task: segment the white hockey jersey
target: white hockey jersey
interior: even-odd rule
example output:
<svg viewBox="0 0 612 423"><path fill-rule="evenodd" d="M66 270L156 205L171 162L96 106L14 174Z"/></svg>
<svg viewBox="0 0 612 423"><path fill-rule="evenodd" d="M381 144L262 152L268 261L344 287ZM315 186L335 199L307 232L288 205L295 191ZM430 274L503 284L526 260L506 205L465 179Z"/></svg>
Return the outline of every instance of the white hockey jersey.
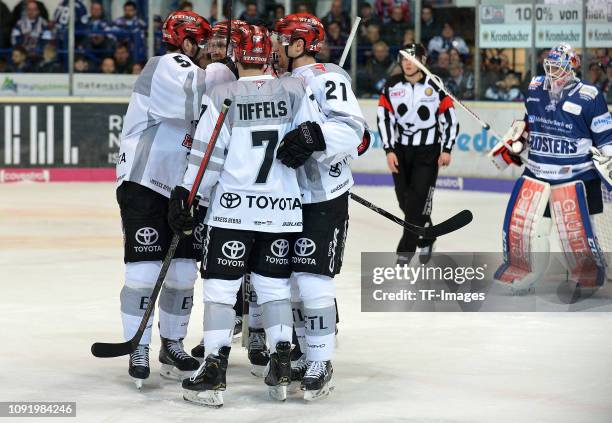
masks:
<svg viewBox="0 0 612 423"><path fill-rule="evenodd" d="M193 133L200 115L202 97L207 88L223 82L235 80L235 76L226 65L216 63L210 64L205 71L198 67L185 55L178 53L169 53L149 60L135 83L123 124L118 162L116 168L117 186L126 181L138 183L169 198L171 188L180 183L187 166L187 160L191 147Z"/></svg>
<svg viewBox="0 0 612 423"><path fill-rule="evenodd" d="M210 226L264 232L300 232L302 228L302 206L296 172L276 159L276 151L285 134L303 122L316 119L319 110L311 99L312 92L297 78L276 79L269 75L242 77L237 81L216 86L204 96L203 105L206 109L197 127L187 169L183 181L184 188L191 189L217 120L221 106L227 97L233 102L218 137L200 187L199 192L205 202L209 200L209 208L205 222Z"/></svg>
<svg viewBox="0 0 612 423"><path fill-rule="evenodd" d="M344 70L335 64L327 63L318 63L310 65L302 66L293 70L292 76L301 78L312 91L315 100L320 108L320 112L316 122L320 124L326 145L326 151L314 153L302 167L298 168L298 179L303 196L303 203L317 203L333 199L348 191L354 184L350 167L350 160L358 157L357 147L361 144L366 126L364 118L357 100L351 88L351 78Z"/></svg>

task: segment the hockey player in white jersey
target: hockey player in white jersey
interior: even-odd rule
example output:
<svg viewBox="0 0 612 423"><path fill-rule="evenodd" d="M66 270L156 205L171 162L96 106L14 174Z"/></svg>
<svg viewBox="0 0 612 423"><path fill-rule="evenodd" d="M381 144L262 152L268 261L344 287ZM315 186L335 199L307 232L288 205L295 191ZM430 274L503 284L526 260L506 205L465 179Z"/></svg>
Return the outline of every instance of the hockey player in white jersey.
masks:
<svg viewBox="0 0 612 423"><path fill-rule="evenodd" d="M325 32L322 23L313 15L304 13L289 15L278 21L275 27L280 65L309 86L320 109L317 121L305 123L310 134L316 134L314 143L302 137L299 130L292 131L285 136L276 156L286 165L297 170L304 205L303 210L304 227L302 233L295 237L292 247L292 297L296 332L302 356L293 358L293 378L300 381L305 400L312 400L326 396L332 387L333 368L331 362L335 342L336 314L334 278L341 268L348 223L348 195L353 183L349 162L367 149L369 139L364 133L366 125L356 97L352 91L350 78L344 70L335 64L316 62L315 57L324 40Z"/></svg>
<svg viewBox="0 0 612 423"><path fill-rule="evenodd" d="M129 340L137 330L160 271L162 260L170 243L172 231L167 220L170 191L182 178L192 143L192 137L201 109L201 98L207 86L235 79L233 75L224 65L204 71L194 64L199 59L211 30L207 21L196 13L179 11L170 14L163 24L163 40L168 50L167 54L151 58L136 81L124 121L117 167L117 199L120 207L124 237L125 283L120 296L124 337ZM162 366L162 376L182 381L183 372L196 370L200 363L184 351L182 340L185 336L192 306L194 284L197 277L196 259L201 258L203 217L201 210L195 230L181 241L170 267L159 301L159 327L162 345L159 356ZM150 373L149 358L149 346L151 339L151 319L138 348L130 355L129 372L139 388ZM187 216L188 224L192 223L193 217Z"/></svg>
<svg viewBox="0 0 612 423"><path fill-rule="evenodd" d="M249 272L263 310L265 332L270 348L270 361L264 378L272 397L284 401L291 374L290 359L292 324L289 281L290 271L289 251L291 235L302 230L302 208L296 172L275 159L280 140L301 123L316 118L317 110L302 82L291 78L277 79L263 73L270 54L270 42L267 28L243 24L232 30L233 51L240 77L238 81L215 86L203 99L206 110L198 125L188 167L181 185L174 188L175 198L185 198L191 187L224 99L232 99L232 106L220 131L200 188L201 196L211 201L205 221L208 226L204 248L202 275L204 279L205 315L204 344L207 357L196 373L183 381L184 399L207 406L218 407L223 404L222 391L226 389L226 373L235 314L233 307L243 276ZM186 213L184 202L176 200L170 207L172 220L175 203L181 208L178 218Z"/></svg>
<svg viewBox="0 0 612 423"><path fill-rule="evenodd" d="M605 279L606 264L596 238L596 231L591 216L602 212L601 180L608 184L612 183L612 120L602 93L597 88L578 79L574 73L580 62L577 53L567 44L561 44L549 51L544 63L545 75L534 77L529 85L525 102L526 113L523 121L515 121L505 140L493 149L491 156L501 169L509 164L521 164L520 152L526 149L521 156L526 156L525 171L515 186L507 208L503 229L503 241L505 264L496 272L496 279L509 284L516 293L526 293L541 279L549 264L549 239L553 222L560 239L564 264L570 281L582 289L591 291L602 285Z"/></svg>

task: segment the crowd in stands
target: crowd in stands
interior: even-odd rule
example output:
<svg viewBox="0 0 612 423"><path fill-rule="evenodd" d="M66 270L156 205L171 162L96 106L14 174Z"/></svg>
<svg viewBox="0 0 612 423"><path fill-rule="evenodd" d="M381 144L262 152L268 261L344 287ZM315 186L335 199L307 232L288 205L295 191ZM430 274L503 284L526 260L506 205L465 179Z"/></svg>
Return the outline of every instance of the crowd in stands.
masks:
<svg viewBox="0 0 612 423"><path fill-rule="evenodd" d="M473 35L473 28L455 28L451 22L441 20L432 6L424 4L421 10L421 41L428 50L428 66L458 98L498 101L519 101L524 99L525 89L531 77L529 72L520 73L514 69L508 56L502 49L481 51L481 73L480 92L476 94L473 61L474 48L470 49L462 35ZM145 2L129 0L123 4L123 15L111 21L101 0L92 0L88 10L82 0L75 0L75 72L91 72L125 74L138 74L146 61L146 30L145 15L141 11ZM68 0L62 0L52 16L40 0L21 0L12 11L0 0L0 72L65 72L67 60L67 33L69 18ZM387 78L401 71L397 63L397 52L402 46L415 41L414 22L410 0L373 0L360 2L358 14L362 18L358 33L356 84L358 95L365 97L376 97ZM326 42L320 53L319 60L337 63L347 42L352 23L348 10L349 2L345 0L332 0L329 12L320 17L326 28ZM243 0L245 10L237 17L252 24L272 27L276 21L287 13L283 4L268 0ZM595 54L587 55L588 73L585 78L606 93L608 101L612 101L612 63L608 49L597 49ZM164 53L161 38L162 16L155 15L154 19L155 31L154 46L155 54ZM295 0L293 12L316 13L316 0ZM210 25L216 24L218 1L213 0L209 16ZM547 50L541 50L539 54L538 74L543 74L542 63ZM183 10L193 10L193 3L184 0L177 6ZM225 17L229 16L229 2L224 0L222 6ZM345 69L350 66L351 60L347 59Z"/></svg>

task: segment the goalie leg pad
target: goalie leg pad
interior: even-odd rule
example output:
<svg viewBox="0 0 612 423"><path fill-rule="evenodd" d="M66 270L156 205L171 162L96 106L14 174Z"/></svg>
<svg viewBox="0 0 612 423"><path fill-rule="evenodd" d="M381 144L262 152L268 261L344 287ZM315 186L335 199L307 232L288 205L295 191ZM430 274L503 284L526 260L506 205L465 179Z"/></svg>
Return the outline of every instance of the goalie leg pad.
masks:
<svg viewBox="0 0 612 423"><path fill-rule="evenodd" d="M585 187L583 181L575 181L565 184L555 185L552 189L550 200L550 207L551 213L554 218L562 250L564 254L566 265L572 281L576 281L580 286L591 287L602 286L605 280L606 265L604 256L595 236L590 219Z"/></svg>
<svg viewBox="0 0 612 423"><path fill-rule="evenodd" d="M550 194L550 184L523 175L517 182L514 187L507 206L503 227L503 241L504 263L496 272L495 279L503 283L511 284L512 288L520 293L525 290L529 290L541 277L548 267L550 246L548 238L550 233L551 220L543 218Z"/></svg>

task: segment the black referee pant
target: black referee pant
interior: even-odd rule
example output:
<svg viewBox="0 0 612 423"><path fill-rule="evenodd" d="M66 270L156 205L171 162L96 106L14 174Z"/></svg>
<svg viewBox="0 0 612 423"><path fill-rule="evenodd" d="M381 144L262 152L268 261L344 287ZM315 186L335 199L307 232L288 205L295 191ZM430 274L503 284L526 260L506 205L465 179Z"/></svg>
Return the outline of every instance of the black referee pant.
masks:
<svg viewBox="0 0 612 423"><path fill-rule="evenodd" d="M438 159L440 155L440 145L410 146L396 144L394 151L398 160L398 173L392 173L397 198L401 209L404 213L406 221L421 226L432 225L430 216L432 208L432 202L438 171ZM423 239L405 229L397 247L397 253L414 253L417 246L421 248L432 244L436 239Z"/></svg>

